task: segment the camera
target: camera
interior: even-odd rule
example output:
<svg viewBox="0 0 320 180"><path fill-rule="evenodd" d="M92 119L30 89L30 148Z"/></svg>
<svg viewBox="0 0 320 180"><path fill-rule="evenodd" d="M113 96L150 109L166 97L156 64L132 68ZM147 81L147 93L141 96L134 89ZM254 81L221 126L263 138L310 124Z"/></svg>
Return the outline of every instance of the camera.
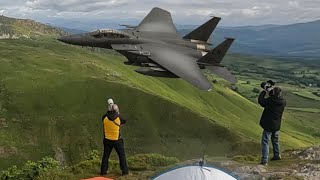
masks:
<svg viewBox="0 0 320 180"><path fill-rule="evenodd" d="M265 89L266 90L274 86L275 84L275 82L271 80L267 80L269 81L263 82L260 84L261 88Z"/></svg>

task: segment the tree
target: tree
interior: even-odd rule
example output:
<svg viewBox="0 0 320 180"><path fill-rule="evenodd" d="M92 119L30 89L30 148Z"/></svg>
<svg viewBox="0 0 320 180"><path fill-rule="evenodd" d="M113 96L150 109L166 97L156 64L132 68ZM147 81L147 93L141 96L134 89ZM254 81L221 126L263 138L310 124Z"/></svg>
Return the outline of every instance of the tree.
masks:
<svg viewBox="0 0 320 180"><path fill-rule="evenodd" d="M253 88L252 92L256 93L260 93L260 89L259 89L255 87L256 88Z"/></svg>

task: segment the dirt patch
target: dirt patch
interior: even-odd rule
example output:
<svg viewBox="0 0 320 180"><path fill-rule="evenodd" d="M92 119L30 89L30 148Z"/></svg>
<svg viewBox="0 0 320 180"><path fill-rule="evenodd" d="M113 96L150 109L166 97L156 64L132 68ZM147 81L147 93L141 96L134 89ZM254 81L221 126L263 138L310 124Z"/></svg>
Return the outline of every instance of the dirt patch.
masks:
<svg viewBox="0 0 320 180"><path fill-rule="evenodd" d="M18 153L18 149L16 147L10 146L0 146L0 158L6 158L17 154Z"/></svg>

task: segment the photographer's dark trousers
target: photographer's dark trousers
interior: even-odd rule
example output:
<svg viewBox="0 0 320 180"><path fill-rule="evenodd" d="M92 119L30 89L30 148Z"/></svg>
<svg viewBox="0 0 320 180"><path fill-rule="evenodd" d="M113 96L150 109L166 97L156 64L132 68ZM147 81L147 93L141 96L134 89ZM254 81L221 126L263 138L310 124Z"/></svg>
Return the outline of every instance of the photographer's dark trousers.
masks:
<svg viewBox="0 0 320 180"><path fill-rule="evenodd" d="M279 157L280 155L279 135L279 131L273 132L269 132L264 130L262 135L262 139L261 143L262 147L262 155L261 162L266 163L268 162L269 150L269 140L271 137L271 140L273 148L273 156L275 157Z"/></svg>
<svg viewBox="0 0 320 180"><path fill-rule="evenodd" d="M103 142L104 146L104 151L102 159L101 168L101 175L103 175L107 173L108 167L108 162L111 152L113 148L115 149L118 155L120 164L120 169L122 170L122 174L128 174L128 170L125 153L123 139L115 140L109 140L105 138L104 138Z"/></svg>

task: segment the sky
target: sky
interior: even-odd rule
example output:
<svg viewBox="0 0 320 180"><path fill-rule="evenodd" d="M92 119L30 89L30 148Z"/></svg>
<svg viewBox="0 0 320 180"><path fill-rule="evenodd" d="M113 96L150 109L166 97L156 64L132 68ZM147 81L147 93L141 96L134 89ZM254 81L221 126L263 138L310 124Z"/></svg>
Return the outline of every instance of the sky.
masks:
<svg viewBox="0 0 320 180"><path fill-rule="evenodd" d="M153 7L159 7L168 10L172 15L173 19L176 24L189 25L196 25L201 24L210 18L210 16L217 16L222 18L219 25L226 26L241 26L252 25L275 24L288 24L311 21L320 19L320 0L0 0L0 15L2 15L19 18L27 18L36 20L45 23L56 24L70 28L79 26L78 28L84 27L91 28L97 24L104 23L106 27L108 24L127 23L135 25L143 19Z"/></svg>

